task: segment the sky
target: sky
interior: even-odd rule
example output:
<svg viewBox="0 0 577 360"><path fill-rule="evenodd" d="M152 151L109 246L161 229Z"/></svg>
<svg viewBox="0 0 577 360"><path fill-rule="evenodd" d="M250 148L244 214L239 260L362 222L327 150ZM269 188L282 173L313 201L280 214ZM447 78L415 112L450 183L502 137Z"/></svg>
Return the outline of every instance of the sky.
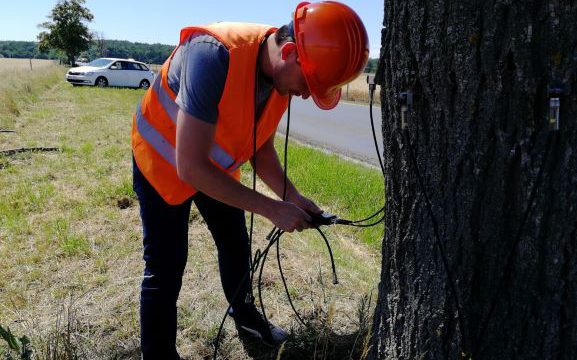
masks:
<svg viewBox="0 0 577 360"><path fill-rule="evenodd" d="M87 0L85 5L94 14L94 20L87 26L92 30L103 34L105 39L126 40L134 42L155 43L174 45L178 42L180 28L190 25L200 25L220 21L233 21L269 24L279 26L290 22L292 12L300 1L256 0L207 0L203 1L185 0L137 0ZM0 14L0 40L36 41L36 36L41 30L37 25L48 20L47 16L58 0L9 0L3 2ZM369 37L371 58L377 58L379 53L383 13L384 0L340 0L355 10L364 22Z"/></svg>

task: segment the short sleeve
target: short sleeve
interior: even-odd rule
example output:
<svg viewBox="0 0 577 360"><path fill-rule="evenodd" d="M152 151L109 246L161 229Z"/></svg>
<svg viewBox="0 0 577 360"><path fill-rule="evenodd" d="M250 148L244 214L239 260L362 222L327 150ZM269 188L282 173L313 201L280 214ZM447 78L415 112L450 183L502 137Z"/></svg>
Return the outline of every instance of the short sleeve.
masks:
<svg viewBox="0 0 577 360"><path fill-rule="evenodd" d="M218 116L218 105L222 97L227 76L229 60L229 54L224 45L210 35L201 35L193 38L179 48L180 52L178 57L172 59L180 63L180 76L176 102L180 109L201 120L211 123L216 123Z"/></svg>

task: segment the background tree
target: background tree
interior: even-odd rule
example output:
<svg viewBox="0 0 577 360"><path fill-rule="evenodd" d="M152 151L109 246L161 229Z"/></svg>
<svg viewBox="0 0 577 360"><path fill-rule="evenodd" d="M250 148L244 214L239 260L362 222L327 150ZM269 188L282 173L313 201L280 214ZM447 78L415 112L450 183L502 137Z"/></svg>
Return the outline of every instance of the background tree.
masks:
<svg viewBox="0 0 577 360"><path fill-rule="evenodd" d="M55 6L48 17L53 22L46 22L39 25L39 27L49 30L40 33L38 36L40 51L45 51L52 48L62 51L66 56L69 63L73 66L75 57L81 52L89 48L91 41L91 34L84 22L92 22L93 16L88 8L83 6L86 0L60 0Z"/></svg>
<svg viewBox="0 0 577 360"><path fill-rule="evenodd" d="M378 63L378 59L369 59L366 66L364 70L364 73L375 73L377 69Z"/></svg>
<svg viewBox="0 0 577 360"><path fill-rule="evenodd" d="M368 359L577 359L577 2L564 0L484 1L443 0L386 0L381 62L377 73L382 87L383 130L387 209L381 280ZM405 97L398 96L409 91L414 100L412 111L402 112ZM559 130L553 130L548 118L555 122L559 110ZM402 113L407 127L402 130Z"/></svg>
<svg viewBox="0 0 577 360"><path fill-rule="evenodd" d="M58 55L55 50L53 50L43 53L38 52L37 44L35 42L13 41L0 41L0 52L4 57L13 58L34 58L45 59L49 58L53 59L57 59Z"/></svg>

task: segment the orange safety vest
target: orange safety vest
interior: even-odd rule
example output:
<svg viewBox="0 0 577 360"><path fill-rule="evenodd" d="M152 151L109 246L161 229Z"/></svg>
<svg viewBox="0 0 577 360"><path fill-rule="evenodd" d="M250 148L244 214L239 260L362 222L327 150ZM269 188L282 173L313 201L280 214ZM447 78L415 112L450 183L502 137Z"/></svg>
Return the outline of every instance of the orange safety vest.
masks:
<svg viewBox="0 0 577 360"><path fill-rule="evenodd" d="M181 30L179 46L185 43L192 35L200 32L211 35L221 42L229 50L229 64L227 76L222 96L218 106L219 111L214 142L210 152L210 161L223 171L240 180L240 166L253 156L253 137L255 113L254 98L255 76L260 46L267 36L277 29L268 26L253 24L227 23L218 23L201 27L187 27ZM176 126L178 106L175 102L176 94L168 87L167 73L175 50L163 65L152 85L145 94L133 118L132 137L132 150L138 167L148 181L168 204L175 205L182 203L197 191L192 185L181 181L176 172ZM257 150L275 133L278 124L288 105L288 96L281 96L274 88L257 122Z"/></svg>

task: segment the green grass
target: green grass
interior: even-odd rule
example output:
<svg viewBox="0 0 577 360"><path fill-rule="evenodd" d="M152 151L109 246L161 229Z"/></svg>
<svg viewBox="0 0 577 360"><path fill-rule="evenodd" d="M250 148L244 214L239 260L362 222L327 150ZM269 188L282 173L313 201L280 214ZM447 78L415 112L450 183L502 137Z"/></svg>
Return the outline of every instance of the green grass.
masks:
<svg viewBox="0 0 577 360"><path fill-rule="evenodd" d="M344 219L355 220L363 219L371 215L384 206L384 181L379 170L346 160L334 154L328 154L309 147L303 146L289 141L288 152L288 175L302 193L311 198L323 209ZM383 236L383 225L358 230L354 230L355 235L374 248L380 248ZM280 157L284 157L284 138L278 137L276 141Z"/></svg>
<svg viewBox="0 0 577 360"><path fill-rule="evenodd" d="M373 167L348 160L334 154L327 153L311 147L302 145L289 140L288 153L288 176L302 194L310 198L325 211L347 220L359 220L364 219L374 214L384 206L384 181L380 171ZM334 230L357 238L378 251L381 245L384 234L384 227L381 223L375 226L366 228L355 228L339 225ZM275 143L280 160L284 163L284 137L277 136ZM250 186L252 168L246 163L243 167L243 184ZM377 222L382 216L378 216L365 223Z"/></svg>

